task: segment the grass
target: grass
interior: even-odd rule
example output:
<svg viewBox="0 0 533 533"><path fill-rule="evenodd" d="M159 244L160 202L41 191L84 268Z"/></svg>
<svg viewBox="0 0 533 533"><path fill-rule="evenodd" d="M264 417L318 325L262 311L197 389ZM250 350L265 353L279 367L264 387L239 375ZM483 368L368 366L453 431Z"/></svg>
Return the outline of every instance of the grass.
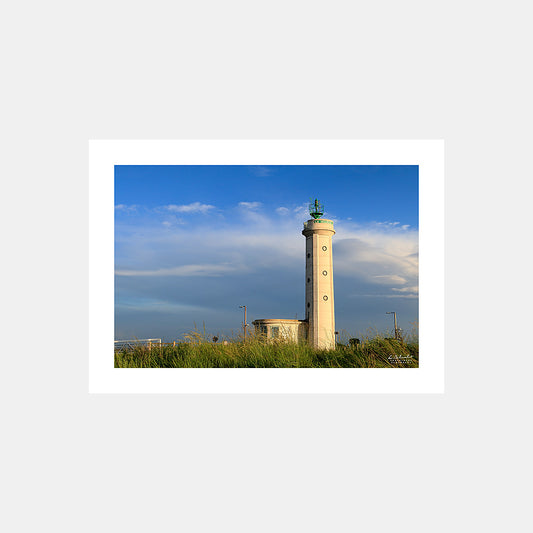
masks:
<svg viewBox="0 0 533 533"><path fill-rule="evenodd" d="M308 345L284 342L266 342L259 337L248 337L245 342L240 338L236 338L226 344L209 342L204 335L194 331L185 337L185 341L175 345L153 346L151 350L141 346L129 351L124 350L115 353L115 368L364 368L418 368L418 341L404 342L380 336L365 340L360 344L338 344L335 350L323 350L315 349Z"/></svg>

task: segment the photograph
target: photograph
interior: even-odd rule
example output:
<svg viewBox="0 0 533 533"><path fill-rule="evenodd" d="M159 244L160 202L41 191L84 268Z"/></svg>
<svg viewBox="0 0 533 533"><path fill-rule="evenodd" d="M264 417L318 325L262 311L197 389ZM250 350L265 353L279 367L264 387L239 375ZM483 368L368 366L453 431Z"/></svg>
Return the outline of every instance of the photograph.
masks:
<svg viewBox="0 0 533 533"><path fill-rule="evenodd" d="M114 165L114 368L415 368L419 367L418 332L419 165Z"/></svg>
<svg viewBox="0 0 533 533"><path fill-rule="evenodd" d="M531 358L525 346L531 326L531 147L532 143L531 8L529 2L448 2L171 1L2 2L2 124L4 341L2 345L2 505L0 532L25 533L531 533Z"/></svg>

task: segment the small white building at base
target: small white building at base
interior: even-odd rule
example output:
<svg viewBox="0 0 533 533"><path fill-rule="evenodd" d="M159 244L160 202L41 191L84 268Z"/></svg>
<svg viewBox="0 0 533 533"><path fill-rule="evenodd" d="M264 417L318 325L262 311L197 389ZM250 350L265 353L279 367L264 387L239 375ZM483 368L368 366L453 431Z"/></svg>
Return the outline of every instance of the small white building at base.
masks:
<svg viewBox="0 0 533 533"><path fill-rule="evenodd" d="M308 323L306 320L290 319L257 319L252 322L255 328L256 335L259 335L268 340L283 340L296 343L308 340Z"/></svg>

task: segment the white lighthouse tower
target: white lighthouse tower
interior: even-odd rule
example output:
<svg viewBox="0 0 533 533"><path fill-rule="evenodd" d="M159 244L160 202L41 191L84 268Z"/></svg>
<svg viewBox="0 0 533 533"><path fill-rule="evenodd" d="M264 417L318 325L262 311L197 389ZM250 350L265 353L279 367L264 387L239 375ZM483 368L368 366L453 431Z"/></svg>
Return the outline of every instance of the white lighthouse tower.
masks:
<svg viewBox="0 0 533 533"><path fill-rule="evenodd" d="M295 342L307 342L315 348L326 349L335 349L335 324L333 278L332 261L332 237L335 233L332 220L322 219L324 211L322 204L316 200L308 206L310 214L313 218L304 223L302 234L306 237L306 278L305 301L306 310L304 320L290 319L257 319L252 322L258 335L262 336L267 340L283 339Z"/></svg>
<svg viewBox="0 0 533 533"><path fill-rule="evenodd" d="M323 206L316 198L313 204L309 204L309 212L313 218L304 223L302 234L306 237L306 288L305 292L306 320L308 324L308 341L316 348L335 349L335 329L334 296L332 257L332 237L335 233L333 221L321 218L324 212Z"/></svg>

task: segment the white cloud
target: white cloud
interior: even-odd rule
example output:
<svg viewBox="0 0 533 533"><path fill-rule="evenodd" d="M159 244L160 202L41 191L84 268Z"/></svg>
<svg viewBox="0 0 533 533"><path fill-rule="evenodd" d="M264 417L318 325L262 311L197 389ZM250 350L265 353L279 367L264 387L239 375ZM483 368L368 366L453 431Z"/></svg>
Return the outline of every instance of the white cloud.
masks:
<svg viewBox="0 0 533 533"><path fill-rule="evenodd" d="M262 205L261 202L239 202L239 206L244 208L246 209L255 210L259 208Z"/></svg>
<svg viewBox="0 0 533 533"><path fill-rule="evenodd" d="M244 201L238 203L238 211L244 222L249 226L258 228L262 225L268 224L271 220L264 214L260 208L262 205L262 203L257 201L249 202Z"/></svg>
<svg viewBox="0 0 533 533"><path fill-rule="evenodd" d="M337 274L366 284L388 286L390 291L389 296L394 297L403 296L407 297L416 296L418 289L418 231L404 228L398 224L382 223L365 227L354 225L350 226L344 226L334 239L335 259L334 267Z"/></svg>
<svg viewBox="0 0 533 533"><path fill-rule="evenodd" d="M375 299L378 298L400 298L413 299L418 298L418 294L411 293L407 294L378 294L372 293L370 294L353 294L348 296L351 298L357 298L366 297Z"/></svg>
<svg viewBox="0 0 533 533"><path fill-rule="evenodd" d="M202 265L192 264L168 268L164 268L149 270L116 270L115 274L119 276L178 276L182 277L187 276L217 276L238 270L238 267L234 265L224 264L204 264Z"/></svg>
<svg viewBox="0 0 533 533"><path fill-rule="evenodd" d="M376 275L373 277L379 281L377 282L380 282L392 284L398 284L398 283L402 284L406 283L406 279L398 275L394 274L387 274L383 275Z"/></svg>
<svg viewBox="0 0 533 533"><path fill-rule="evenodd" d="M418 294L419 288L418 290L418 286L409 286L411 287L396 288L392 288L393 291L404 293L409 293Z"/></svg>
<svg viewBox="0 0 533 533"><path fill-rule="evenodd" d="M170 215L163 221L161 223L163 226L169 229L179 225L183 225L186 223L185 222L182 218L178 218L178 217L174 215Z"/></svg>
<svg viewBox="0 0 533 533"><path fill-rule="evenodd" d="M119 205L115 205L115 210L125 212L132 212L136 211L138 206L136 205L130 205L130 206L123 204L117 204Z"/></svg>
<svg viewBox="0 0 533 533"><path fill-rule="evenodd" d="M284 207L278 207L277 209L276 207L276 212L281 215L286 215L290 212L288 208Z"/></svg>
<svg viewBox="0 0 533 533"><path fill-rule="evenodd" d="M126 302L117 302L115 307L128 311L150 312L155 311L159 313L173 313L181 311L183 312L204 311L208 309L208 308L202 306L187 304L176 302L171 302L160 299L150 298L131 298Z"/></svg>
<svg viewBox="0 0 533 533"><path fill-rule="evenodd" d="M215 206L207 204L203 204L199 202L195 202L190 204L184 205L172 205L174 204L164 206L163 208L171 212L188 213L200 213L204 214L211 210L215 208Z"/></svg>

